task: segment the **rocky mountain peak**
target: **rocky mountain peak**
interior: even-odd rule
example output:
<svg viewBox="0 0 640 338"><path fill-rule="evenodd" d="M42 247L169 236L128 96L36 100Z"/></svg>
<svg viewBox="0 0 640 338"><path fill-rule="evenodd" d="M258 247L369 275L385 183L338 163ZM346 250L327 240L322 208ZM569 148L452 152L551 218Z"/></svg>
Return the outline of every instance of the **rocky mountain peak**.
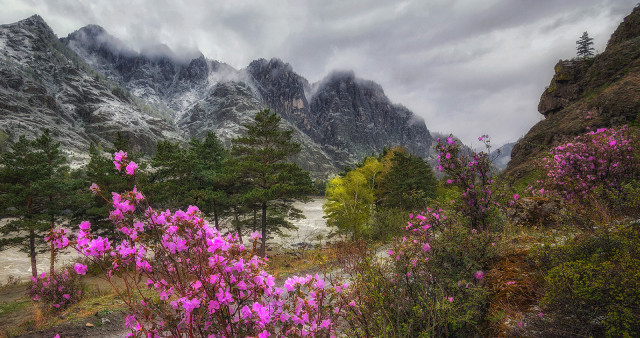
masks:
<svg viewBox="0 0 640 338"><path fill-rule="evenodd" d="M133 56L137 53L127 46L121 41L107 32L104 28L98 25L88 25L69 34L66 38L62 38L61 41L76 50L81 48L96 53L109 54L113 57L119 55Z"/></svg>
<svg viewBox="0 0 640 338"><path fill-rule="evenodd" d="M26 19L20 21L16 23L16 25L25 27L29 27L38 29L53 34L53 31L41 16L37 14L35 14L30 17Z"/></svg>

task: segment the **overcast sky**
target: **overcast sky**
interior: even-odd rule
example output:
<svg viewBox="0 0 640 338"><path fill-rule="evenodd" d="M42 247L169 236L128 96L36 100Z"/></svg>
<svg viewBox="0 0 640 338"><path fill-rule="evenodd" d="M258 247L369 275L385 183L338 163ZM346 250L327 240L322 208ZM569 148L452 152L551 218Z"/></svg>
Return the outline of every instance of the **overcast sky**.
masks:
<svg viewBox="0 0 640 338"><path fill-rule="evenodd" d="M0 0L0 23L11 23L39 13L60 38L87 24L98 24L136 50L159 43L165 43L178 54L200 51L208 58L225 62L239 69L246 67L253 59L277 57L291 64L294 70L312 82L319 81L333 70L355 70L356 76L379 82L393 102L403 104L424 119L429 130L455 134L468 144L477 145L477 136L489 133L496 145L516 140L543 117L536 111L539 97L553 75L553 67L558 60L575 57L575 42L585 30L594 38L596 50L603 51L610 36L625 16L629 14L639 0L417 0L400 1L378 0L338 0L214 1L204 0L183 2L174 0Z"/></svg>

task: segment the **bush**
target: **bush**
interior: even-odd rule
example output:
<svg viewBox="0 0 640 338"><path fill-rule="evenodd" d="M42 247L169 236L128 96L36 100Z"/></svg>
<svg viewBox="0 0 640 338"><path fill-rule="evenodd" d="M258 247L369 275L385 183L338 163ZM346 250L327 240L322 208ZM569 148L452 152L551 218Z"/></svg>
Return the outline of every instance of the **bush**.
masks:
<svg viewBox="0 0 640 338"><path fill-rule="evenodd" d="M74 273L70 274L68 270L61 272L54 271L51 276L43 272L39 277L31 277L32 283L31 287L28 291L29 297L40 304L47 311L56 311L61 310L80 300L82 295L81 286L78 276Z"/></svg>
<svg viewBox="0 0 640 338"><path fill-rule="evenodd" d="M556 196L567 202L570 208L578 217L583 216L584 220L606 220L611 212L616 215L628 210L627 205L636 203L634 192L638 190L637 180L640 164L633 152L635 142L626 126L617 129L602 128L576 137L571 142L554 147L547 158L543 159L541 165L546 173L546 177L540 181L540 185L534 193Z"/></svg>
<svg viewBox="0 0 640 338"><path fill-rule="evenodd" d="M550 251L545 256L547 273L545 278L548 285L542 304L559 313L558 321L571 322L566 318L574 318L578 321L574 324L591 335L602 336L637 336L640 332L640 270L640 229L636 227L622 227L610 232L603 230L598 233L576 239L561 247Z"/></svg>
<svg viewBox="0 0 640 338"><path fill-rule="evenodd" d="M252 234L253 248L248 250L240 241L237 234L222 235L203 220L197 207L191 206L186 210L156 212L151 207L143 208L144 195L135 188L122 194L112 193L112 210L109 217L123 235L123 240L117 244L106 238L92 234L91 223L84 221L75 240L66 239L64 231L55 232L50 238L58 248L68 244L96 264L101 264L107 280L128 307L130 312L125 321L134 336L153 336L169 334L176 336L253 336L266 337L270 335L281 336L332 335L335 330L337 318L342 308L334 305L347 284L335 288L327 284L318 276L290 277L281 288L275 287L275 278L265 271L266 260L254 254L259 234ZM136 163L127 161L127 153L117 152L114 163L117 169L133 176L137 169ZM86 274L87 266L77 262L74 267L78 274ZM122 278L122 283L112 283L115 276ZM98 186L91 186L94 193L101 194Z"/></svg>
<svg viewBox="0 0 640 338"><path fill-rule="evenodd" d="M484 286L482 279L490 263L497 253L494 236L458 224L439 210L427 210L421 214L411 218L402 236L395 239L387 253L388 258L378 259L374 256L365 259L352 270L355 280L352 290L354 301L348 320L352 334L359 336L442 336L446 335L467 336L479 336L479 325L488 307L488 291Z"/></svg>
<svg viewBox="0 0 640 338"><path fill-rule="evenodd" d="M435 147L439 153L438 160L439 164L437 168L446 174L445 180L446 184L457 187L460 193L460 198L454 201L455 206L459 213L467 219L473 229L486 230L492 225L494 212L497 205L496 198L498 194L495 191L494 180L492 176L492 164L487 152L473 152L467 155L461 153L460 145L450 135L444 143L439 138ZM486 134L477 139L482 142L490 149L490 140Z"/></svg>

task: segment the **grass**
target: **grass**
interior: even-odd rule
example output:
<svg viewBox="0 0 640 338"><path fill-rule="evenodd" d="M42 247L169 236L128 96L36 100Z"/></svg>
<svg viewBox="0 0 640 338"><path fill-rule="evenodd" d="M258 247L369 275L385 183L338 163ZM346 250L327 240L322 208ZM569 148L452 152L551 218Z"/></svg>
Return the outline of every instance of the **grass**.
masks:
<svg viewBox="0 0 640 338"><path fill-rule="evenodd" d="M29 306L31 302L27 299L22 299L17 301L11 302L6 302L0 303L0 316L6 315L14 312L22 310Z"/></svg>
<svg viewBox="0 0 640 338"><path fill-rule="evenodd" d="M339 248L335 245L331 245L327 247L308 249L301 249L282 252L268 257L269 261L267 268L268 272L277 278L284 278L304 271L313 270L321 270L328 263L335 260L339 253Z"/></svg>

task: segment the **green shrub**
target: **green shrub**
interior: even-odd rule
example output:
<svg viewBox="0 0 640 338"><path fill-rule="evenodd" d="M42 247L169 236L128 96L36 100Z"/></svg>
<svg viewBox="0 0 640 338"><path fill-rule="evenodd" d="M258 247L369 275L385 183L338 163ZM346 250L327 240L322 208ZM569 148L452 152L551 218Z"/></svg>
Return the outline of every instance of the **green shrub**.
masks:
<svg viewBox="0 0 640 338"><path fill-rule="evenodd" d="M496 238L487 232L479 232L446 217L441 210L428 210L418 217L410 220L411 224L396 237L387 252L367 257L349 271L355 279L353 289L357 300L348 322L351 326L349 334L356 336L383 336L406 337L439 336L480 336L480 324L485 316L488 305L489 290L484 286L483 275L498 252L494 243Z"/></svg>
<svg viewBox="0 0 640 338"><path fill-rule="evenodd" d="M547 254L547 273L545 278L548 286L541 303L560 315L558 320L565 318L576 318L579 325L596 335L619 336L637 336L640 332L640 260L640 229L636 227L621 227L611 232L604 230L586 237L578 238L561 247L554 250Z"/></svg>

